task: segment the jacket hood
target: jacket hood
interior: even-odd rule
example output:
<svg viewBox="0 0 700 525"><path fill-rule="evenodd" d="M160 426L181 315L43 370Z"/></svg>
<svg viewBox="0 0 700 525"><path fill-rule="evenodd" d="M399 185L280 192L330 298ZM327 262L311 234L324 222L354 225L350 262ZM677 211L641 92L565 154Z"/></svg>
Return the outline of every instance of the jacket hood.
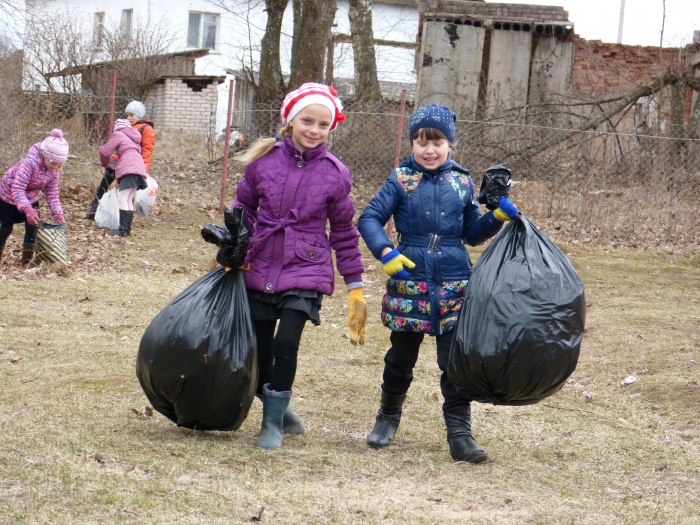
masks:
<svg viewBox="0 0 700 525"><path fill-rule="evenodd" d="M465 175L469 175L469 170L456 163L449 154L444 164L433 170L428 170L419 164L415 159L413 154L410 154L402 161L399 167L407 167L415 171L418 171L430 176L435 176L448 171L458 171L464 173Z"/></svg>
<svg viewBox="0 0 700 525"><path fill-rule="evenodd" d="M136 129L132 127L128 127L126 128L122 128L114 133L122 133L135 143L141 145L141 133Z"/></svg>

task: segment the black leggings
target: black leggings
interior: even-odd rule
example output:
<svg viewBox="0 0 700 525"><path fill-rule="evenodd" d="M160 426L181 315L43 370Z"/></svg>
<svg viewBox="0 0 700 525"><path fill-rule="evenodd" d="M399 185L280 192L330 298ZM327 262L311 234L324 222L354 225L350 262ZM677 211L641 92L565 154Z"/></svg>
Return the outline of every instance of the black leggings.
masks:
<svg viewBox="0 0 700 525"><path fill-rule="evenodd" d="M25 221L25 227L24 244L35 244L38 227L31 225ZM0 225L0 247L4 246L8 237L9 237L13 230L13 224L6 224L4 223Z"/></svg>
<svg viewBox="0 0 700 525"><path fill-rule="evenodd" d="M115 179L115 171L110 168L106 168L104 174L103 178L98 189L96 193L96 197L98 201L101 199L104 194L109 188Z"/></svg>
<svg viewBox="0 0 700 525"><path fill-rule="evenodd" d="M254 320L254 325L257 341L259 374L256 394L262 395L263 385L269 383L268 389L279 392L291 390L296 374L298 350L302 334L308 315L302 311L291 309L282 309L276 334L275 335L276 320Z"/></svg>
<svg viewBox="0 0 700 525"><path fill-rule="evenodd" d="M382 388L387 394L396 395L406 394L413 379L412 370L417 362L420 346L426 334L418 333L392 331L390 336L391 346L385 357L385 364ZM447 376L447 369L451 345L455 331L451 331L435 337L437 349L437 358L438 366L441 371L440 385L444 400L443 411L447 411L458 406L469 404L470 400L461 396L456 387Z"/></svg>

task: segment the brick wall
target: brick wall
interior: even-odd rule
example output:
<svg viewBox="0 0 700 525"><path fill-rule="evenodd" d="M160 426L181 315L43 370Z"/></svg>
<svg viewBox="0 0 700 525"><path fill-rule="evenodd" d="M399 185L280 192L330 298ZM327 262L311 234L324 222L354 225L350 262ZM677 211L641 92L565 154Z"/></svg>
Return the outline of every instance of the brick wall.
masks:
<svg viewBox="0 0 700 525"><path fill-rule="evenodd" d="M602 42L598 40L586 40L577 35L574 37L575 51L572 78L572 88L574 92L596 96L608 96L628 93L641 84L647 83L669 67L678 67L683 51L676 48L665 48L660 52L659 48L654 46L634 46Z"/></svg>
<svg viewBox="0 0 700 525"><path fill-rule="evenodd" d="M171 131L183 131L207 134L215 132L216 110L218 96L216 80L204 87L198 86L194 89L188 85L187 80L176 78L166 78L163 83L157 85L154 91L147 100L146 104L153 118L156 128ZM194 91L200 87L202 91Z"/></svg>

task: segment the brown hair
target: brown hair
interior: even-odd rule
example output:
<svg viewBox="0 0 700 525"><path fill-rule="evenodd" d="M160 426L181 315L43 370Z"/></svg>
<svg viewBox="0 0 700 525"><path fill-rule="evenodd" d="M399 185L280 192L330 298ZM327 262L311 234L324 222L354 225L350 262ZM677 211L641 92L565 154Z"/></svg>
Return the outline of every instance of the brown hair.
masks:
<svg viewBox="0 0 700 525"><path fill-rule="evenodd" d="M291 135L291 125L287 124L278 130L277 137L271 137L258 139L253 145L240 155L236 157L236 160L242 162L247 165L262 157L271 151L278 140L284 140L284 138Z"/></svg>
<svg viewBox="0 0 700 525"><path fill-rule="evenodd" d="M435 128L421 128L416 130L411 139L411 143L414 140L447 140L447 138L442 131ZM452 143L448 141L450 145L454 145Z"/></svg>

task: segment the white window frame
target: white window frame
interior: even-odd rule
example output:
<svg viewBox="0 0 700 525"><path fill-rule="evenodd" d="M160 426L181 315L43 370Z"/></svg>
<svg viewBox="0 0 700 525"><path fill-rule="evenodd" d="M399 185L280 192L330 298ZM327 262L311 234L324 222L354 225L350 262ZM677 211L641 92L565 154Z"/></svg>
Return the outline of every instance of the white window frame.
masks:
<svg viewBox="0 0 700 525"><path fill-rule="evenodd" d="M121 21L120 25L123 35L128 38L132 35L133 21L133 9L123 9L121 12Z"/></svg>
<svg viewBox="0 0 700 525"><path fill-rule="evenodd" d="M105 12L95 12L93 20L93 36L94 48L97 50L101 50L103 46L105 22Z"/></svg>
<svg viewBox="0 0 700 525"><path fill-rule="evenodd" d="M209 16L214 17L214 25L215 29L214 34L214 41L212 46L207 48L213 50L217 50L220 30L220 24L221 18L219 13L192 11L188 11L188 18L187 47L193 48L204 48L204 26L212 24L205 24L205 17ZM192 45L190 42L190 37L191 31L190 22L192 14L199 16L199 22L197 30L197 45Z"/></svg>

